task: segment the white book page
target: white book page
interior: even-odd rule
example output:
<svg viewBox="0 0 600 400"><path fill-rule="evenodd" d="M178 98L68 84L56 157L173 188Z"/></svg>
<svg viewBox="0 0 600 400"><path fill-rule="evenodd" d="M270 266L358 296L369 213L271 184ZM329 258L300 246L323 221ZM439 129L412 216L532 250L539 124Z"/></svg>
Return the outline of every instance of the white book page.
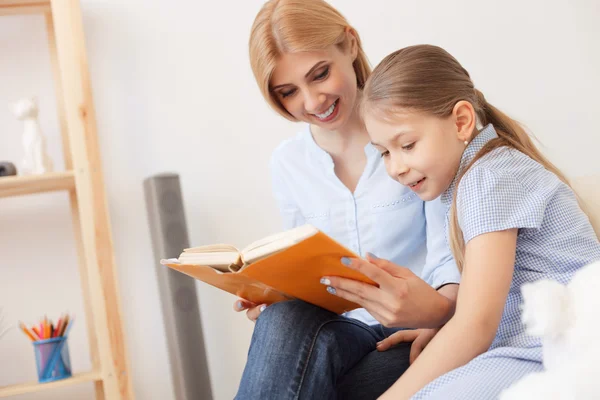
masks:
<svg viewBox="0 0 600 400"><path fill-rule="evenodd" d="M200 246L184 249L183 253L200 253L221 252L239 252L237 248L231 245L227 244L214 244L210 245Z"/></svg>
<svg viewBox="0 0 600 400"><path fill-rule="evenodd" d="M183 264L196 265L221 266L229 266L229 265L237 262L239 257L239 253L235 252L211 252L209 253L184 253L179 257L178 261Z"/></svg>
<svg viewBox="0 0 600 400"><path fill-rule="evenodd" d="M299 227L264 238L251 244L242 250L242 258L245 263L250 263L265 257L269 255L286 249L314 235L319 232L318 229L311 225L307 224Z"/></svg>
<svg viewBox="0 0 600 400"><path fill-rule="evenodd" d="M208 266L212 268L218 273L228 273L237 271L240 267L234 264L215 264L213 265ZM183 265L187 264L188 265L192 265L205 266L205 264L201 264L193 263L182 262L176 258L171 258L169 259L161 259L160 262L162 265L175 264Z"/></svg>

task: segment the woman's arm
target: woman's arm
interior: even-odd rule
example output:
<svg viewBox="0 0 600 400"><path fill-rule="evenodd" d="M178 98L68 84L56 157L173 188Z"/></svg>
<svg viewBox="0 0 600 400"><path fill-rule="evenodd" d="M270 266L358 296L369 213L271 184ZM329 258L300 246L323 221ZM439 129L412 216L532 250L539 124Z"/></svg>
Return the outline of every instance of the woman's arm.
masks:
<svg viewBox="0 0 600 400"><path fill-rule="evenodd" d="M445 323L454 315L455 311L457 298L459 290L459 284L447 284L437 289L437 292L441 294L446 297L449 301L449 307L446 320L442 322Z"/></svg>
<svg viewBox="0 0 600 400"><path fill-rule="evenodd" d="M464 365L487 350L493 341L497 331L511 284L514 267L517 236L517 229L488 233L475 237L467 244L465 254L465 263L454 317L442 328L411 366L393 386L383 395L380 399L408 399L427 384L442 375L456 368Z"/></svg>
<svg viewBox="0 0 600 400"><path fill-rule="evenodd" d="M376 288L356 281L333 277L324 277L324 283L335 289L337 295L361 305L383 325L407 328L425 328L438 329L450 319L454 313L460 275L444 236L446 207L442 204L440 198L433 201L423 203L423 216L426 220L427 257L421 278L407 269L396 265L386 260L376 259L367 255L368 262L361 259L353 260L349 267L358 270L373 279L380 285ZM390 346L396 343L395 339L404 340L404 335L397 334L386 343ZM432 335L425 342L419 343L423 345L429 341Z"/></svg>

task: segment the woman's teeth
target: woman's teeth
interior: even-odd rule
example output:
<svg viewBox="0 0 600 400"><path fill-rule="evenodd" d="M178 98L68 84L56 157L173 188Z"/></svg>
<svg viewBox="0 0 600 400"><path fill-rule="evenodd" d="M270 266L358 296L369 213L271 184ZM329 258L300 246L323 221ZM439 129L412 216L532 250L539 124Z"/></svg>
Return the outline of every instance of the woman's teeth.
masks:
<svg viewBox="0 0 600 400"><path fill-rule="evenodd" d="M320 114L314 114L320 119L325 119L330 116L333 112L337 103L337 99L324 113Z"/></svg>

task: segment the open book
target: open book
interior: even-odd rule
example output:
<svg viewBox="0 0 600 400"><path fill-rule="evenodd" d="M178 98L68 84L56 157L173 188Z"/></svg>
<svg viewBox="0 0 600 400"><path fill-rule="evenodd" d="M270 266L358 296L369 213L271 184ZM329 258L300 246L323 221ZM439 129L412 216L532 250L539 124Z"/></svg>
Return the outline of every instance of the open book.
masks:
<svg viewBox="0 0 600 400"><path fill-rule="evenodd" d="M177 259L160 260L164 265L257 304L270 304L280 301L297 298L337 313L344 313L360 306L329 293L319 280L324 276L340 276L375 285L369 278L341 264L341 257L359 257L357 255L311 225L304 225L299 227L267 237L255 242L240 250L231 245L221 244L203 246L185 249Z"/></svg>

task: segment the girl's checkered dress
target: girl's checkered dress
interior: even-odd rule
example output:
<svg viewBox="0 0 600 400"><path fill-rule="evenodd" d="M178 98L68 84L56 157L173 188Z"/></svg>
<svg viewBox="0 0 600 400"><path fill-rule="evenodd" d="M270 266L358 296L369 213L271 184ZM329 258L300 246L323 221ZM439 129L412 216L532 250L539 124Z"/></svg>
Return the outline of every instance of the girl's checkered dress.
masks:
<svg viewBox="0 0 600 400"><path fill-rule="evenodd" d="M466 243L476 236L490 232L518 228L515 268L512 283L498 331L490 349L467 364L448 373L431 382L415 395L412 399L477 400L497 398L501 391L527 374L542 369L542 353L540 340L527 335L521 322L521 285L544 278L553 279L563 284L568 283L576 270L590 263L600 259L600 244L586 215L581 211L574 193L553 174L518 150L502 147L491 152L477 161L465 175L456 189L456 180L442 196L442 200L449 208L455 190L458 190L457 197L458 220ZM464 168L475 156L484 144L497 136L493 126L489 125L474 138L465 151L461 160L460 169Z"/></svg>

